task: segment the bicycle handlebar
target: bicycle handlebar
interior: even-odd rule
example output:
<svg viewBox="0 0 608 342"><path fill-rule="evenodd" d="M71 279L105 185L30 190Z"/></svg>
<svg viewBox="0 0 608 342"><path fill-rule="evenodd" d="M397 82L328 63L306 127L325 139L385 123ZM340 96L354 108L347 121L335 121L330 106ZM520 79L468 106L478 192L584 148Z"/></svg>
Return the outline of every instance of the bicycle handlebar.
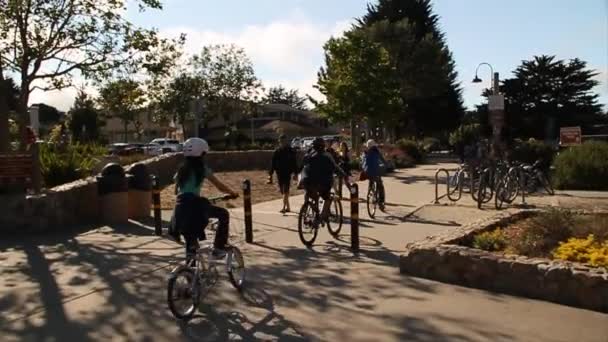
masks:
<svg viewBox="0 0 608 342"><path fill-rule="evenodd" d="M240 196L234 196L230 194L224 194L217 196L208 198L209 201L211 202L215 202L225 200L229 200L238 198Z"/></svg>

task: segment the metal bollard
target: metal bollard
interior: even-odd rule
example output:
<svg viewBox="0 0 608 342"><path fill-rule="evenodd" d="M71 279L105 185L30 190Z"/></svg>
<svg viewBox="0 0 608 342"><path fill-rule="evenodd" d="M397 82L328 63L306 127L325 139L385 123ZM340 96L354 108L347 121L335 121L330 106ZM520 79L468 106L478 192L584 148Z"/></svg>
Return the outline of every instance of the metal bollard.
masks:
<svg viewBox="0 0 608 342"><path fill-rule="evenodd" d="M253 243L252 215L251 192L251 184L249 180L243 180L243 190L244 210L245 232L246 243Z"/></svg>
<svg viewBox="0 0 608 342"><path fill-rule="evenodd" d="M350 189L351 197L351 248L354 253L359 253L359 198L358 185L354 183Z"/></svg>
<svg viewBox="0 0 608 342"><path fill-rule="evenodd" d="M153 175L152 178L152 186L153 184L152 192L152 196L154 215L155 233L158 237L162 235L162 227L161 208L160 185L157 177Z"/></svg>

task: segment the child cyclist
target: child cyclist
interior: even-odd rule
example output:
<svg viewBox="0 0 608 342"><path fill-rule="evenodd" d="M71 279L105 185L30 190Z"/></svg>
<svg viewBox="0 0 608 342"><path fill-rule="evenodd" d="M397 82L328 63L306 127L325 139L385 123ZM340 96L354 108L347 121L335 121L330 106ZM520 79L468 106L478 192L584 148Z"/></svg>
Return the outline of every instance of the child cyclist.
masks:
<svg viewBox="0 0 608 342"><path fill-rule="evenodd" d="M226 209L212 205L208 199L202 196L201 191L204 180L208 180L219 190L236 198L239 194L220 181L206 165L204 159L205 154L209 152L209 145L205 140L198 138L190 138L184 142L183 152L185 160L178 170L175 176L177 200L174 215L174 222L175 230L183 235L187 244L196 244L196 240L202 240L206 238L204 230L210 218L218 218L218 225L214 242L213 257L222 258L226 253L226 246L228 242L229 230L229 213Z"/></svg>

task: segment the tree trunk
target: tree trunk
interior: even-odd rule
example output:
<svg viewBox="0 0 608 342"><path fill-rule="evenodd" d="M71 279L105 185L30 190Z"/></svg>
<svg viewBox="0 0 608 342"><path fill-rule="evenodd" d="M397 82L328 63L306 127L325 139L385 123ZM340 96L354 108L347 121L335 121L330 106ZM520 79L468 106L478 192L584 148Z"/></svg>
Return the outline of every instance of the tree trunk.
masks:
<svg viewBox="0 0 608 342"><path fill-rule="evenodd" d="M7 100L3 91L0 91L0 153L8 152L10 143L9 138L9 113ZM2 86L2 82L4 82L0 75L0 87Z"/></svg>
<svg viewBox="0 0 608 342"><path fill-rule="evenodd" d="M124 134L124 143L127 143L128 137L128 122L127 120L123 120Z"/></svg>
<svg viewBox="0 0 608 342"><path fill-rule="evenodd" d="M20 142L19 147L19 151L25 151L27 144L27 127L29 124L29 114L28 109L29 95L29 84L26 82L22 82L21 86L19 99L18 106L18 118Z"/></svg>

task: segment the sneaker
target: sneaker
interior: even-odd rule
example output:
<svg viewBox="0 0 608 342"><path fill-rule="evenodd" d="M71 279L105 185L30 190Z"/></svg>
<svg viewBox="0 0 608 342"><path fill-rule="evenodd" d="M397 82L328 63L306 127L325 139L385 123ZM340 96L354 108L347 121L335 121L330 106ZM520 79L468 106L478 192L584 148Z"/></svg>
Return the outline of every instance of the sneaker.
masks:
<svg viewBox="0 0 608 342"><path fill-rule="evenodd" d="M214 248L214 249L211 254L214 259L223 259L226 255L227 254L226 250L222 249Z"/></svg>

